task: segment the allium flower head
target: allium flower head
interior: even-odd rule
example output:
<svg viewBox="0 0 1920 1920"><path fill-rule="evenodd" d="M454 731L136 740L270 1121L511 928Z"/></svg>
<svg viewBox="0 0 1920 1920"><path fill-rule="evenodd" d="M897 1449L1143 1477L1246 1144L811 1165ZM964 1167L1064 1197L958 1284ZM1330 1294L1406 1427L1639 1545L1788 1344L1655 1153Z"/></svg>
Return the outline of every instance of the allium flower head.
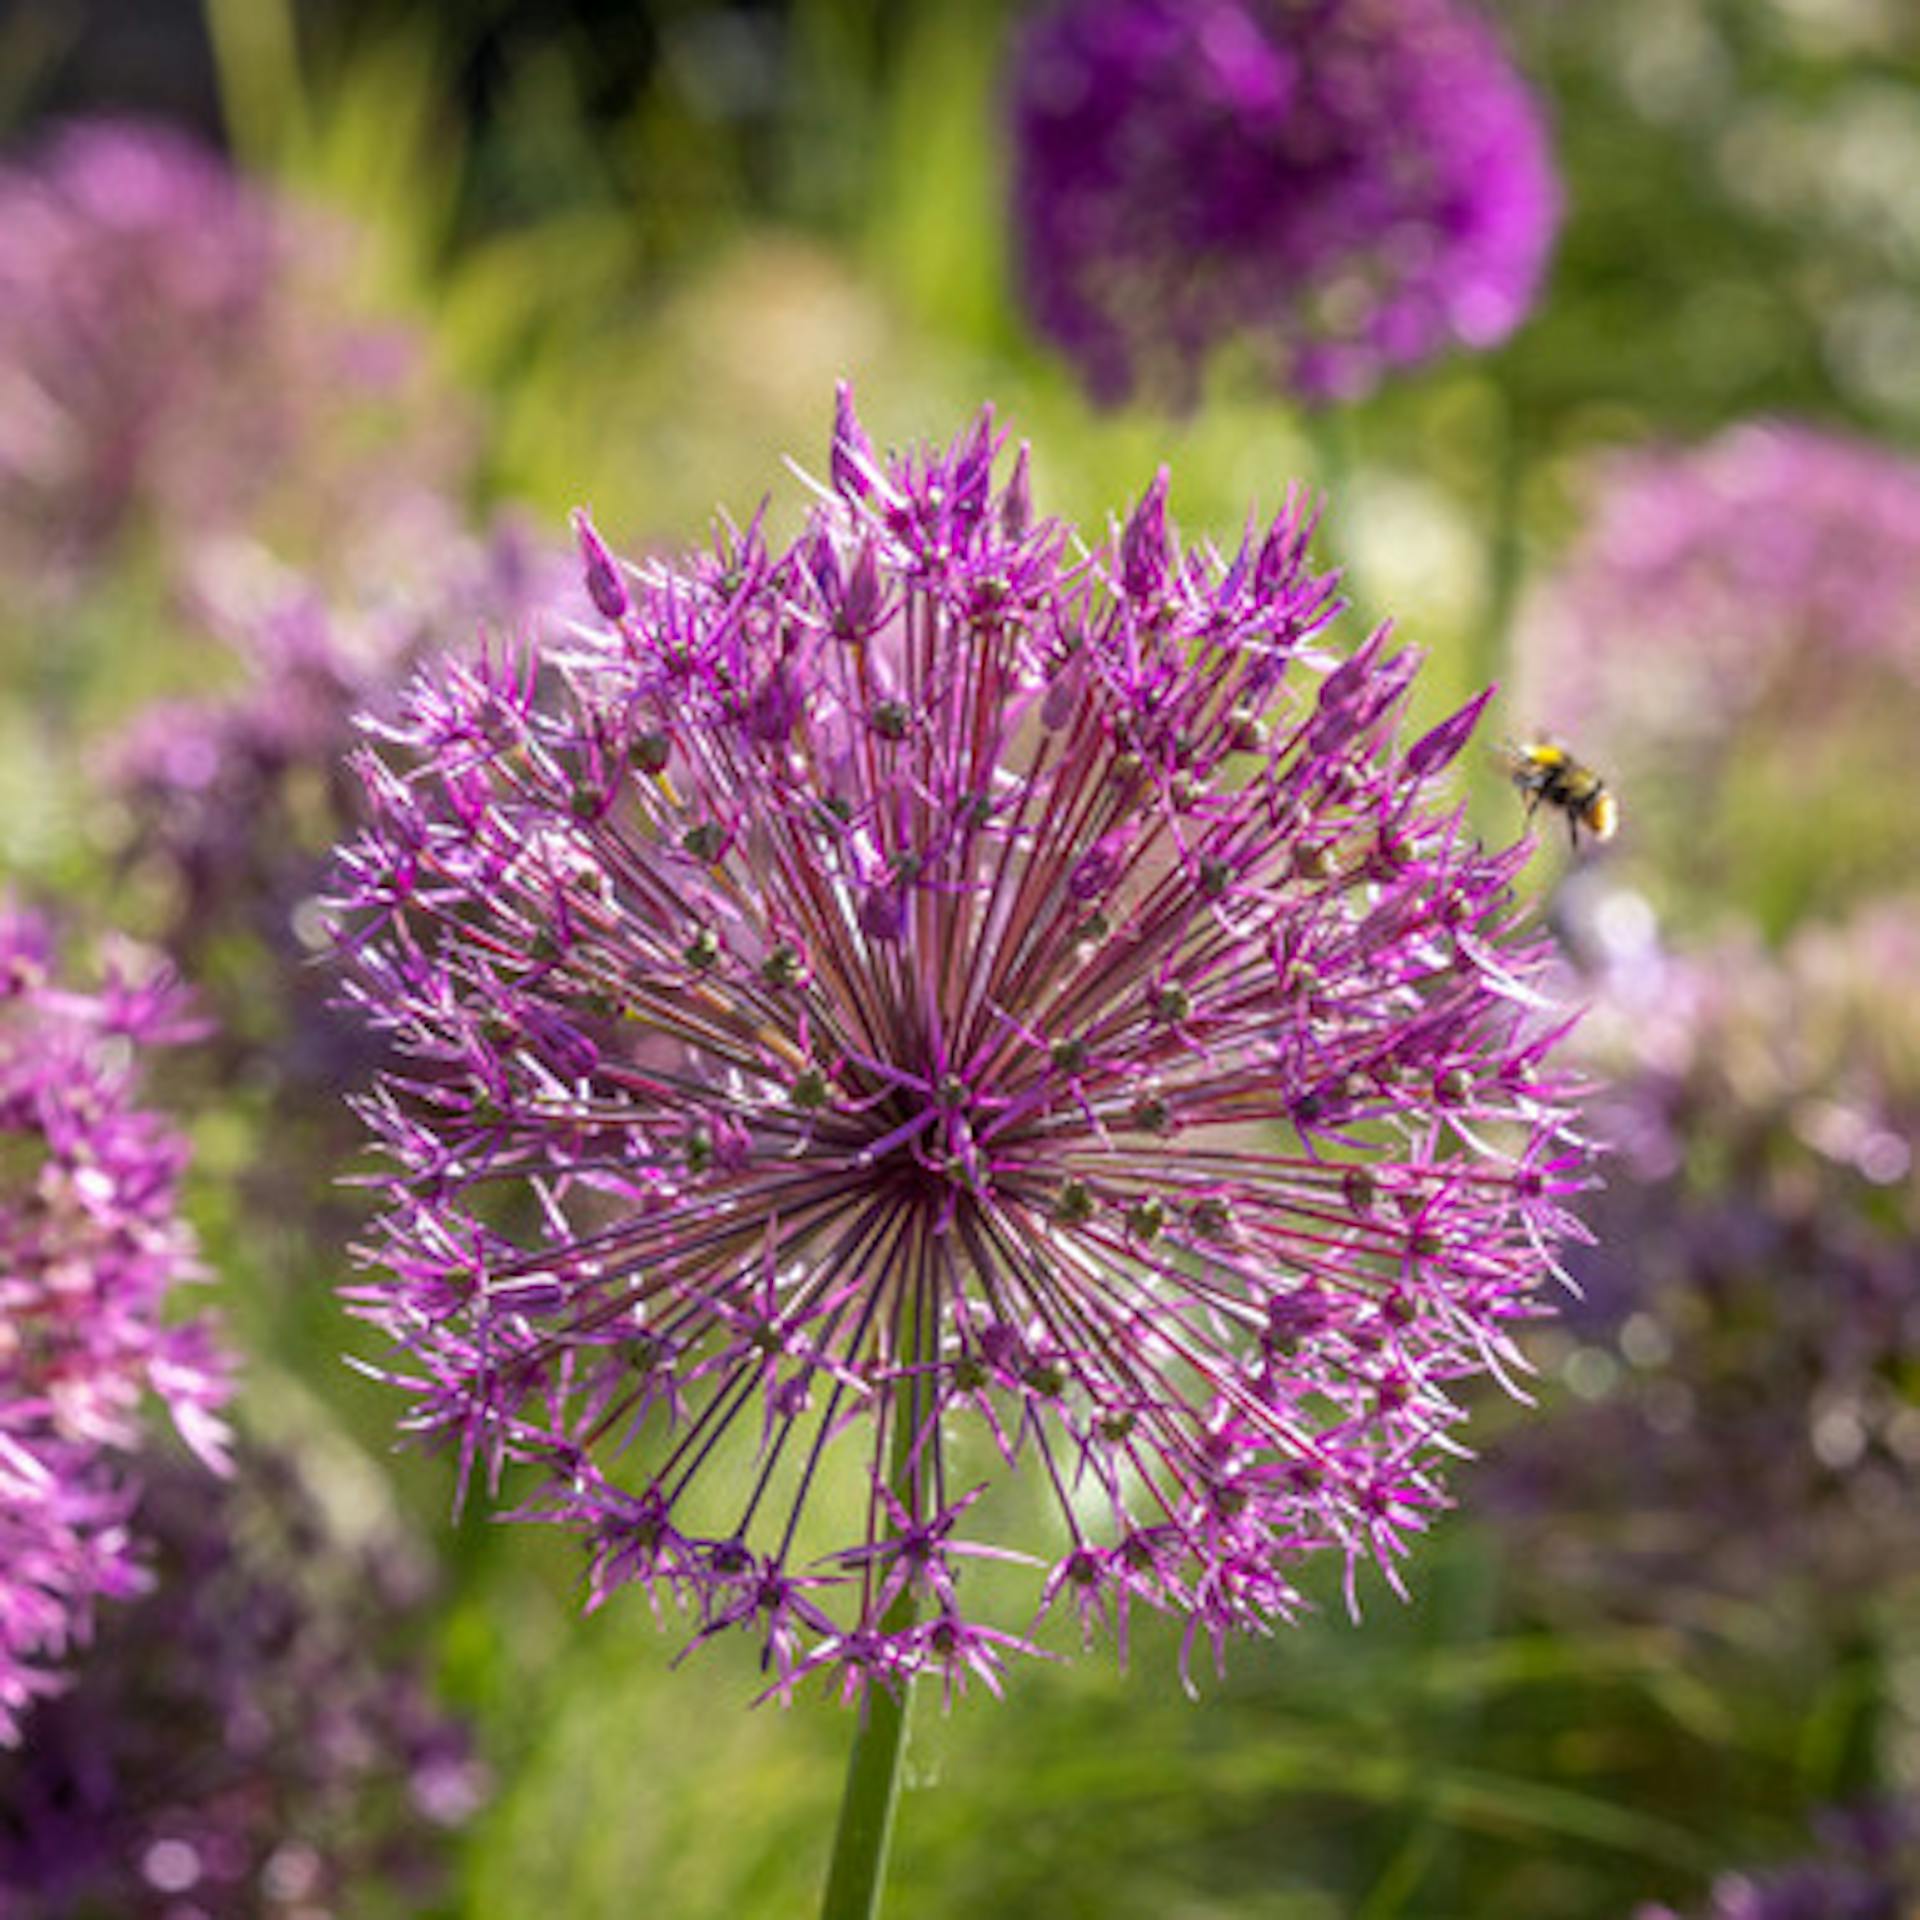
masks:
<svg viewBox="0 0 1920 1920"><path fill-rule="evenodd" d="M1850 669L1883 666L1920 684L1920 464L1868 442L1789 423L1743 423L1694 450L1655 449L1619 456L1599 474L1588 529L1530 615L1523 636L1523 698L1539 723L1575 728L1595 744L1665 753L1722 740L1762 708L1789 713L1798 726L1848 688Z"/></svg>
<svg viewBox="0 0 1920 1920"><path fill-rule="evenodd" d="M138 1489L125 1458L142 1440L142 1400L155 1394L208 1465L219 1466L224 1432L215 1411L227 1392L223 1365L204 1321L163 1323L174 1287L196 1276L192 1244L174 1208L185 1146L164 1122L137 1106L139 1049L183 1038L190 1029L168 981L118 964L94 995L62 988L54 979L49 931L35 918L0 904L0 1744L12 1742L29 1701L57 1687L59 1666L88 1632L93 1600L139 1588L138 1540L128 1521Z"/></svg>
<svg viewBox="0 0 1920 1920"><path fill-rule="evenodd" d="M70 122L26 158L0 168L0 556L36 583L87 567L132 525L190 534L242 522L259 527L288 472L297 473L298 511L331 527L375 522L395 496L446 470L461 438L444 395L431 389L416 341L358 315L343 288L355 279L355 238L343 227L249 185L190 137L162 126L113 119Z"/></svg>
<svg viewBox="0 0 1920 1920"><path fill-rule="evenodd" d="M1234 339L1253 348L1276 382L1323 401L1365 391L1384 371L1424 361L1452 347L1489 348L1514 331L1532 304L1557 226L1559 195L1538 103L1481 21L1448 0L1067 0L1048 9L1021 36L1014 59L1015 214L1025 294L1038 326L1070 356L1098 400L1118 401L1141 385L1165 400L1190 401L1210 353Z"/></svg>
<svg viewBox="0 0 1920 1920"><path fill-rule="evenodd" d="M1344 657L1329 646L1336 585L1307 566L1311 519L1290 508L1229 558L1177 541L1163 471L1117 533L1091 548L1034 511L1025 449L996 481L1002 439L985 413L946 450L877 458L843 391L825 488L797 541L774 548L757 522L682 565L624 566L580 523L596 618L543 658L499 655L426 678L364 766L375 823L342 857L342 937L358 999L415 1061L365 1104L393 1164L359 1311L393 1337L415 1427L495 1474L516 1461L545 1475L531 1509L590 1538L596 1598L630 1580L691 1605L703 1636L737 1624L760 1635L779 1681L827 1667L852 1690L925 1668L990 1680L1018 1636L980 1620L973 1588L1005 1585L990 1480L1017 1464L1058 1511L1063 1543L1036 1575L1039 1608L1124 1637L1136 1604L1185 1614L1192 1641L1289 1618L1305 1561L1395 1564L1444 1499L1436 1461L1457 1446L1457 1382L1517 1366L1510 1323L1534 1312L1565 1190L1583 1180L1507 887L1525 849L1486 854L1436 791L1482 702L1402 748L1395 741L1416 662L1380 631Z"/></svg>
<svg viewBox="0 0 1920 1920"><path fill-rule="evenodd" d="M37 1706L21 1751L0 1761L0 1909L12 1920L65 1920L94 1913L136 1920L320 1920L321 1915L418 1915L430 1902L448 1834L474 1811L483 1785L461 1726L436 1710L399 1644L418 1615L425 1592L416 1561L385 1531L348 1539L285 1459L243 1448L232 1481L214 1487L177 1456L148 1462L137 1520L152 1557L152 1590L105 1619L83 1670L62 1697Z"/></svg>
<svg viewBox="0 0 1920 1920"><path fill-rule="evenodd" d="M228 1068L243 1060L251 1076L338 1090L365 1074L365 1032L351 1031L328 1004L328 981L311 963L324 938L317 907L329 849L358 819L359 787L344 767L359 713L389 711L426 652L482 616L513 622L542 600L562 606L563 555L538 550L509 522L484 541L462 535L441 503L421 499L405 522L410 570L354 552L344 570L359 588L332 593L243 543L208 545L194 570L194 612L205 629L228 645L244 677L225 691L158 702L140 711L100 758L99 777L121 806L118 854L123 872L158 891L163 939L184 972L209 979Z"/></svg>
<svg viewBox="0 0 1920 1920"><path fill-rule="evenodd" d="M1661 872L1755 900L1796 874L1803 894L1860 897L1911 873L1911 831L1902 810L1887 805L1888 785L1906 780L1920 714L1920 463L1868 442L1783 422L1747 422L1694 449L1654 448L1618 456L1595 472L1588 525L1568 556L1524 611L1517 637L1517 712L1576 743L1622 793L1633 831L1626 838Z"/></svg>
<svg viewBox="0 0 1920 1920"><path fill-rule="evenodd" d="M1908 883L1913 837L1905 810L1888 800L1908 782L1920 707L1920 465L1878 446L1779 422L1750 422L1701 447L1630 452L1597 469L1589 528L1524 611L1517 639L1517 710L1527 726L1569 738L1619 793L1629 826L1617 850L1677 921L1706 900L1739 897L1774 930Z"/></svg>
<svg viewBox="0 0 1920 1920"><path fill-rule="evenodd" d="M1816 1822L1818 1854L1771 1869L1729 1871L1716 1878L1706 1904L1697 1910L1697 1920L1900 1920L1913 1913L1920 1896L1920 1811L1909 1801L1884 1801L1829 1811ZM1671 1907L1650 1905L1637 1909L1633 1920L1681 1920Z"/></svg>
<svg viewBox="0 0 1920 1920"><path fill-rule="evenodd" d="M1544 1573L1558 1595L1617 1614L1700 1620L1735 1598L1784 1621L1809 1606L1831 1616L1920 1576L1920 1526L1911 1491L1920 1452L1920 1193L1913 1176L1920 1139L1920 907L1886 902L1841 924L1808 926L1778 955L1751 938L1724 937L1697 951L1627 953L1596 940L1595 997L1575 1048L1605 1084L1594 1124L1618 1149L1618 1171L1590 1212L1598 1243L1568 1261L1585 1297L1564 1325L1566 1373L1588 1400L1511 1435L1488 1465L1488 1497L1526 1541L1525 1564ZM1617 896L1586 919L1626 923Z"/></svg>

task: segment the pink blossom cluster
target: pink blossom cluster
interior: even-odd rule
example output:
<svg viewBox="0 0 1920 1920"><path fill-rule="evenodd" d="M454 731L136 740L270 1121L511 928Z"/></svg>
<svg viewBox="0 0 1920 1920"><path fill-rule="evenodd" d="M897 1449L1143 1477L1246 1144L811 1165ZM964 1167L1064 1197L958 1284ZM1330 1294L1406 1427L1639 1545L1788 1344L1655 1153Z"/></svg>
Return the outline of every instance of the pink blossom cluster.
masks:
<svg viewBox="0 0 1920 1920"><path fill-rule="evenodd" d="M142 1058L148 1049L185 1039L192 1030L172 981L125 956L112 960L97 991L79 992L59 983L48 930L35 916L0 908L0 1743L15 1739L32 1700L57 1686L60 1668L87 1634L95 1599L127 1596L142 1585L138 1539L131 1523L139 1484L128 1458L146 1442L145 1401L161 1401L182 1437L210 1468L223 1465L226 1366L208 1321L174 1316L176 1289L198 1276L191 1239L176 1209L186 1145L169 1123L138 1104Z"/></svg>

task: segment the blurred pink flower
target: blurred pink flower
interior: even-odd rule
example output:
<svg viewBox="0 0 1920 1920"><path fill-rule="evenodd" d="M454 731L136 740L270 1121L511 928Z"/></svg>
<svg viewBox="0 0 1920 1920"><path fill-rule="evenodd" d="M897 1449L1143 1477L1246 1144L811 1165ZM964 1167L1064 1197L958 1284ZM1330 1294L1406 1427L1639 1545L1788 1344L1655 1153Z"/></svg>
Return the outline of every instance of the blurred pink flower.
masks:
<svg viewBox="0 0 1920 1920"><path fill-rule="evenodd" d="M465 462L461 412L436 385L419 341L354 304L358 241L347 226L245 181L188 136L161 126L105 119L67 124L30 157L0 168L0 564L42 585L89 570L126 534L146 531L165 542L219 528L285 522L315 535L376 521L397 499L451 477Z"/></svg>
<svg viewBox="0 0 1920 1920"><path fill-rule="evenodd" d="M175 1318L175 1289L198 1277L192 1241L175 1208L186 1144L162 1119L136 1105L143 1050L180 1041L194 1031L171 979L126 956L115 960L98 990L81 993L58 983L47 926L35 917L0 903L0 1276L0 1745L14 1739L30 1701L59 1685L59 1670L87 1636L95 1599L127 1596L141 1585L138 1535L130 1523L139 1485L128 1458L144 1444L143 1399L154 1394L208 1467L223 1467L226 1430L216 1411L228 1395L226 1364L207 1321Z"/></svg>

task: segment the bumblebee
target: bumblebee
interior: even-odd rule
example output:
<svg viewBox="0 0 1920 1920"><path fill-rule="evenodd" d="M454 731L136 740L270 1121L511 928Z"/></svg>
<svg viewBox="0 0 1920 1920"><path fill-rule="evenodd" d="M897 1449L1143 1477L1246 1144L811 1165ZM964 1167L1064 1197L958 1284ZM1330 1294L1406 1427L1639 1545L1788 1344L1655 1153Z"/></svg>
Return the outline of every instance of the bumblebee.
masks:
<svg viewBox="0 0 1920 1920"><path fill-rule="evenodd" d="M1561 811L1567 819L1570 837L1576 846L1583 826L1598 844L1612 839L1619 825L1619 808L1601 776L1575 759L1565 747L1548 739L1509 745L1503 752L1513 786L1526 796L1529 819L1542 803Z"/></svg>

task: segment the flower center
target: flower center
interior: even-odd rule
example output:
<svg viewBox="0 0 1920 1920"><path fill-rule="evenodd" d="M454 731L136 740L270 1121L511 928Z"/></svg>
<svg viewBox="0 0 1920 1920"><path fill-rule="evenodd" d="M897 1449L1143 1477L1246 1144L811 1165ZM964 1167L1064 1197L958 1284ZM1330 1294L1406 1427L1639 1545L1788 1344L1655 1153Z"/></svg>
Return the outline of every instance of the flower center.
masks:
<svg viewBox="0 0 1920 1920"><path fill-rule="evenodd" d="M899 1075L899 1090L872 1110L878 1136L859 1153L858 1161L883 1179L896 1183L949 1218L961 1194L984 1196L991 1182L991 1165L978 1136L993 1107L963 1075L945 1068L922 1075Z"/></svg>

